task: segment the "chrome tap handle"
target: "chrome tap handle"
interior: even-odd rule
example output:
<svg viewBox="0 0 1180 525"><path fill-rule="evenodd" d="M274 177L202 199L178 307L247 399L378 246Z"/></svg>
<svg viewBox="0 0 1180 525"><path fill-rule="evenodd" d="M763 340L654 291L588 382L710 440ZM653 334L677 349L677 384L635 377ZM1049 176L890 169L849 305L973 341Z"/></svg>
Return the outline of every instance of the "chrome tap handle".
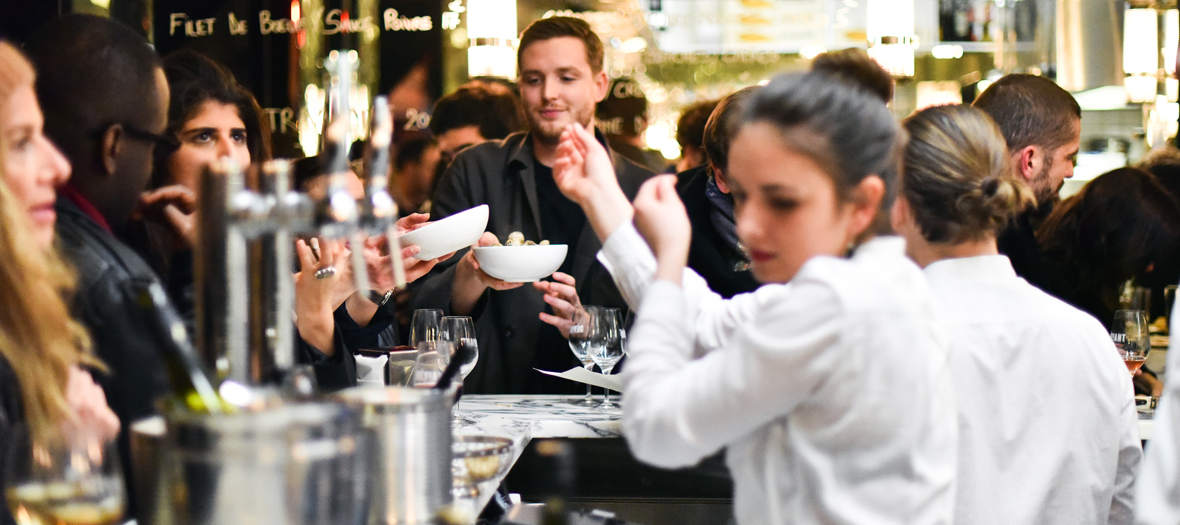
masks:
<svg viewBox="0 0 1180 525"><path fill-rule="evenodd" d="M366 189L365 207L363 224L369 233L375 235L385 235L390 253L394 289L406 286L406 279L396 227L398 212L397 204L388 191L390 149L393 131L392 114L386 96L379 96L374 99L368 156L369 184Z"/></svg>

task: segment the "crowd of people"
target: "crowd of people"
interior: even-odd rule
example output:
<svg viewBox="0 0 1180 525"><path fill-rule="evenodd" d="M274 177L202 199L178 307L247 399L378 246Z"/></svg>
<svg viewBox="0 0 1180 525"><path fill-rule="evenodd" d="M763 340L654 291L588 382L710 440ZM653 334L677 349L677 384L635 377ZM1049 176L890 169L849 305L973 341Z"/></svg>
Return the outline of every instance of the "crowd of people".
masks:
<svg viewBox="0 0 1180 525"><path fill-rule="evenodd" d="M1011 74L993 83L973 104L926 107L900 122L889 111L893 80L861 50L846 50L817 56L810 68L689 107L679 122L680 161L662 165L637 141L646 120L616 113L645 107L632 80L607 78L602 40L579 18L553 17L534 22L520 35L517 86L475 80L436 102L429 137L397 144L391 182L404 232L485 203L490 217L477 246L493 245L513 233L568 246L568 256L551 278L526 286L485 274L470 249L419 262L415 245L393 254L376 239L357 247L327 238L298 240L293 268L298 358L313 368L321 388L331 391L357 385L356 350L400 344L407 312L426 307L473 317L481 355L464 388L473 393L576 393L578 385L534 372L579 366L567 345L569 326L585 303L636 311L625 369L624 430L636 458L661 467L683 467L726 448L738 523L1180 524L1180 383L1129 374L1107 331L1126 282L1174 284L1180 272L1180 205L1172 189L1180 153L1104 174L1064 201L1058 195L1079 154L1081 109L1070 94L1042 76ZM68 14L40 29L21 47L0 41L0 247L7 255L0 269L0 419L0 474L19 428L41 443L80 433L118 440L126 461L130 423L155 413L168 388L151 311L137 301L144 288L163 284L175 315L192 320L194 221L199 177L211 162L227 155L245 166L270 159L267 124L253 96L217 61L188 50L160 58L136 33L107 18ZM1163 398L1146 459L1140 442L1133 383ZM297 185L309 193L323 192L323 158L296 162ZM364 251L372 294L358 294L346 262L351 249ZM399 292L388 278L392 257L402 258L410 285ZM359 198L365 166L357 163L350 179Z"/></svg>

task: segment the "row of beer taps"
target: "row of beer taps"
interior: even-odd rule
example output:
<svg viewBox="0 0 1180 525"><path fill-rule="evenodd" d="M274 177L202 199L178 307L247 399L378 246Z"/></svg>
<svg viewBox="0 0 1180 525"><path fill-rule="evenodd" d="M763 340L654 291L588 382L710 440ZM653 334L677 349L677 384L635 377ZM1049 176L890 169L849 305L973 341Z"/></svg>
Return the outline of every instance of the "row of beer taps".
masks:
<svg viewBox="0 0 1180 525"><path fill-rule="evenodd" d="M358 200L347 188L352 114L348 99L358 64L356 52L334 51L324 60L328 95L321 159L328 190L317 200L292 188L291 162L273 159L260 165L255 190L248 186L246 168L225 157L205 171L198 189L198 238L194 260L196 291L195 344L206 365L220 377L242 385L259 386L280 382L295 366L293 252L295 236L313 236L349 242L351 273L358 294L369 295L370 279L364 255L365 240L372 236L386 236L394 289L406 285L397 235L398 208L390 192L388 175L393 128L392 115L387 98L378 95L373 102L366 159L368 178L363 199ZM320 268L335 274L336 268Z"/></svg>

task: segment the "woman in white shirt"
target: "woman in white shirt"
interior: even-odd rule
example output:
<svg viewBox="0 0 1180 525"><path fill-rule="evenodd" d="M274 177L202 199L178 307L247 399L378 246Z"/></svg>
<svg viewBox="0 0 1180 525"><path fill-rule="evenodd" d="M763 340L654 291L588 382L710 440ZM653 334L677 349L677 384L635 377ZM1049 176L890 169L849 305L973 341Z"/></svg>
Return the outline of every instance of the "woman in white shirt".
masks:
<svg viewBox="0 0 1180 525"><path fill-rule="evenodd" d="M924 280L896 237L877 237L888 229L886 208L892 197L904 134L883 104L866 91L821 72L779 76L747 102L732 142L727 169L736 203L737 234L752 256L752 270L764 286L727 301L708 290L701 278L685 268L691 228L674 189L675 177L657 177L645 185L632 208L619 189L604 151L588 132L576 126L567 127L554 171L561 190L581 204L605 247L599 255L639 314L630 339L630 359L625 374L624 432L636 458L661 467L689 466L725 446L735 485L735 515L740 524L826 523L931 524L950 523L953 511L955 448L954 404L945 372L945 348L935 331Z"/></svg>
<svg viewBox="0 0 1180 525"><path fill-rule="evenodd" d="M1104 328L1095 319L1032 286L1015 274L1008 259L997 252L996 231L1033 198L1030 191L1012 174L1004 138L995 123L983 112L970 106L939 106L920 111L903 122L910 139L904 154L900 196L892 209L893 228L906 239L908 254L925 270L937 321L950 334L950 363L959 409L959 455L955 523L959 525L1028 524L1132 523L1131 486L1141 455L1130 377Z"/></svg>

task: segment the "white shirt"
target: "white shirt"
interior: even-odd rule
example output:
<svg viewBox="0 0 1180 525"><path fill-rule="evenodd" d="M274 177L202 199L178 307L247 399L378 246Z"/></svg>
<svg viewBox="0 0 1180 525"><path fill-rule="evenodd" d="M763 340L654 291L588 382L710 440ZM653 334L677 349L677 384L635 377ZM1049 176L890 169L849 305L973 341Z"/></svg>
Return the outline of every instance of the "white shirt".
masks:
<svg viewBox="0 0 1180 525"><path fill-rule="evenodd" d="M1180 525L1180 342L1180 329L1172 328L1166 367L1167 372L1164 392L1155 411L1152 436L1146 445L1146 459L1136 484L1136 518L1138 523L1144 525ZM1180 327L1180 311L1173 306L1169 327Z"/></svg>
<svg viewBox="0 0 1180 525"><path fill-rule="evenodd" d="M698 277L689 273L681 287L638 273L655 267L651 252L630 224L611 234L600 255L609 268L626 270L614 274L626 296L644 296L630 341L630 358L625 373L624 432L633 453L640 460L662 467L686 467L724 447L735 484L734 510L741 524L949 524L953 513L956 439L953 396L948 380L945 349L933 326L924 280L918 268L904 256L904 242L896 238L876 239L859 248L853 258L817 257L807 262L789 285L768 285L725 302L706 288ZM694 339L701 356L694 359Z"/></svg>
<svg viewBox="0 0 1180 525"><path fill-rule="evenodd" d="M956 525L1027 524L1031 525L1128 524L1132 522L1132 484L1142 456L1131 377L1104 327L1092 317L1028 284L1016 275L1006 256L996 255L941 260L925 268L935 316L950 338L950 362L959 410L959 452Z"/></svg>

